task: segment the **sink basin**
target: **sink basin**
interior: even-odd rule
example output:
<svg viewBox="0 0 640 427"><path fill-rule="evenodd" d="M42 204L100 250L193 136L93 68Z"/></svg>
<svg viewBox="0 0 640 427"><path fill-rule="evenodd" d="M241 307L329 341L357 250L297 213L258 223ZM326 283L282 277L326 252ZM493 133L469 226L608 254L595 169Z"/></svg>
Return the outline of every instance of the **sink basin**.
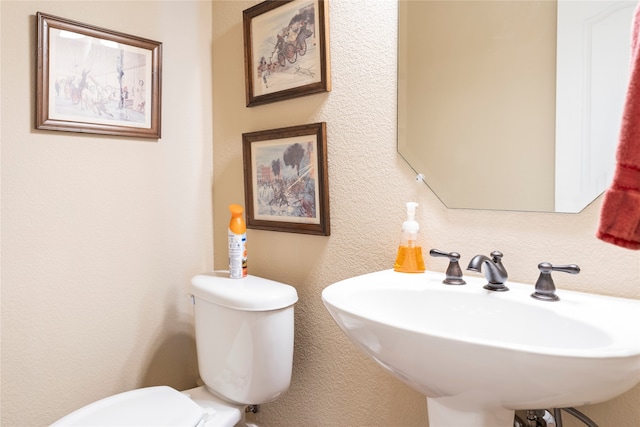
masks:
<svg viewBox="0 0 640 427"><path fill-rule="evenodd" d="M494 292L483 289L484 278L465 276L466 286L443 285L444 273L407 274L386 270L340 281L325 288L322 293L323 302L334 319L354 344L395 376L427 396L430 427L461 426L513 427L514 410L571 407L608 400L634 387L640 380L640 301L557 289L561 301L549 302L532 299L533 285L508 282L509 292Z"/></svg>

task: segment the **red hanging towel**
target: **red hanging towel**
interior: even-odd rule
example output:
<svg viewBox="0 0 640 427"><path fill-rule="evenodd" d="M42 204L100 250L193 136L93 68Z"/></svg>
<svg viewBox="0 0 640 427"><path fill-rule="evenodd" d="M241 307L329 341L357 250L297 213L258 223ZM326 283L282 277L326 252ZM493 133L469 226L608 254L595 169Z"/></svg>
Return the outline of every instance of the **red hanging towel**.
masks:
<svg viewBox="0 0 640 427"><path fill-rule="evenodd" d="M612 184L605 193L601 210L600 223L596 235L601 240L624 248L636 250L640 249L640 42L639 38L640 30L640 3L636 8L633 21L631 47L630 79L625 102L616 157L616 167Z"/></svg>

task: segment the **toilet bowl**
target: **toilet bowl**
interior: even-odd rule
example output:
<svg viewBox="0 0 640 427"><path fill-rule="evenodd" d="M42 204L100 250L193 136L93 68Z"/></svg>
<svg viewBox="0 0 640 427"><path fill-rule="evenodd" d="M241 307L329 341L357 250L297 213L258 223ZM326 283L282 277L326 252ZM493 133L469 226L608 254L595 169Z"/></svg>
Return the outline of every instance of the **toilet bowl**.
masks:
<svg viewBox="0 0 640 427"><path fill-rule="evenodd" d="M242 279L230 279L227 271L194 276L190 288L194 309L196 344L200 375L205 385L181 392L168 386L147 387L110 396L85 406L53 423L53 427L72 426L156 426L231 427L244 422L244 413L247 406L270 402L278 398L289 388L293 355L293 306L297 300L296 289L288 285L254 276L248 276Z"/></svg>

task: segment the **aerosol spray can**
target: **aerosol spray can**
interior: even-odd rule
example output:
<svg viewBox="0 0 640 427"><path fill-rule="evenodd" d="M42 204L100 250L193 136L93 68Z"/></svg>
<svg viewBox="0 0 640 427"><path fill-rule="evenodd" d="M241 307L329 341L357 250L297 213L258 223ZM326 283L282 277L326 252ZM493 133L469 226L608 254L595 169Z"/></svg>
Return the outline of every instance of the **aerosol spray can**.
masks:
<svg viewBox="0 0 640 427"><path fill-rule="evenodd" d="M229 208L231 215L228 231L229 272L232 279L240 279L247 276L247 259L246 236L246 225L242 215L243 213L243 207L236 204L231 204Z"/></svg>

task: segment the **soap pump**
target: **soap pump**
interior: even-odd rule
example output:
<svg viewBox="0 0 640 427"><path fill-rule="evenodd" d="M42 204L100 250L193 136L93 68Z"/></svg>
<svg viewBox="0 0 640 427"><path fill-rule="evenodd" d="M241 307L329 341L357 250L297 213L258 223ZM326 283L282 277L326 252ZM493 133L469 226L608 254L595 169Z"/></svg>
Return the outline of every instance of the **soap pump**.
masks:
<svg viewBox="0 0 640 427"><path fill-rule="evenodd" d="M419 203L411 202L406 202L407 212L407 220L403 222L402 229L402 236L396 259L394 266L394 270L398 272L413 273L421 273L425 271L425 266L422 254L422 247L418 244L417 240L419 229L419 225L415 218L415 210Z"/></svg>

